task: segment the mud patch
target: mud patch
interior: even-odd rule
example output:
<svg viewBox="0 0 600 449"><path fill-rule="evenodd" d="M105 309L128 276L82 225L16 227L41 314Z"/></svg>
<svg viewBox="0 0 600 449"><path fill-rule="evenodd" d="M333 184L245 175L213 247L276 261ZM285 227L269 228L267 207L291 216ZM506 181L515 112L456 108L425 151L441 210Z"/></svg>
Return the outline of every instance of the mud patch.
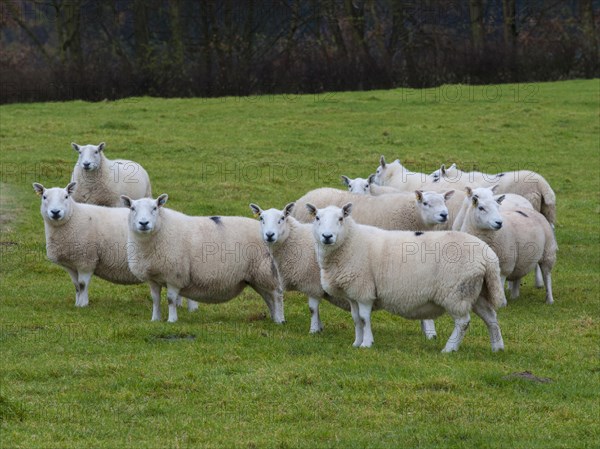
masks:
<svg viewBox="0 0 600 449"><path fill-rule="evenodd" d="M174 333L172 334L161 334L149 337L147 340L150 342L161 341L192 341L196 339L196 335L192 334L184 333Z"/></svg>
<svg viewBox="0 0 600 449"><path fill-rule="evenodd" d="M522 379L534 382L541 383L548 383L553 382L553 379L544 377L539 377L528 371L512 373L506 376L502 377L503 380Z"/></svg>

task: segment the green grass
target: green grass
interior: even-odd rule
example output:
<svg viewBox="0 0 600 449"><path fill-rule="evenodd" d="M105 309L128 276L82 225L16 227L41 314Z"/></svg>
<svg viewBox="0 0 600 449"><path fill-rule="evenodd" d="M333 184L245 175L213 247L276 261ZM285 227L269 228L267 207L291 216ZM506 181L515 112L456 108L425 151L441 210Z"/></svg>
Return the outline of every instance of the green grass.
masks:
<svg viewBox="0 0 600 449"><path fill-rule="evenodd" d="M599 80L514 86L446 86L425 91L399 90L321 95L210 99L170 99L136 98L113 102L18 104L0 107L1 206L0 377L0 446L5 448L238 447L339 447L549 448L598 447L600 403L599 324L600 209ZM223 306L202 305L196 314L181 310L178 324L150 323L151 304L146 286L123 287L92 279L89 308L75 309L73 288L66 272L45 259L43 224L31 183L37 180L47 186L66 186L76 157L69 144L107 142L107 157L140 161L151 175L154 194L169 193L169 206L189 214L250 215L247 204L254 201L265 208L282 206L316 186L340 186L339 174L365 177L375 169L380 153L415 170L431 172L443 162L477 166L486 172L530 168L544 175L556 191L558 201L556 233L560 248L553 276L555 305L544 304L544 291L533 288L533 275L526 278L520 298L498 312L507 351L493 355L482 320L475 318L458 354L440 354L453 325L448 316L437 319L438 340L426 342L417 323L381 312L374 314L375 346L369 350L352 349L353 327L350 315L328 304L321 305L325 331L316 337L308 334L309 316L304 296L286 293L286 325L278 326L264 318L265 304L250 290ZM549 384L504 377L523 370L552 380Z"/></svg>

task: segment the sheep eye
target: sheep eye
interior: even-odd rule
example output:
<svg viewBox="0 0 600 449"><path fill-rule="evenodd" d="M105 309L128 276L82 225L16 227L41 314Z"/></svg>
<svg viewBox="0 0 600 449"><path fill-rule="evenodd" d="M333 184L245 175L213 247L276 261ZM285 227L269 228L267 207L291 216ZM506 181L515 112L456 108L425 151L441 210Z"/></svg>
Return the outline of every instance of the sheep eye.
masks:
<svg viewBox="0 0 600 449"><path fill-rule="evenodd" d="M315 218L316 221L319 221L320 219L317 215Z"/></svg>
<svg viewBox="0 0 600 449"><path fill-rule="evenodd" d="M65 199L68 199L68 195L65 195Z"/></svg>
<svg viewBox="0 0 600 449"><path fill-rule="evenodd" d="M44 195L41 197L45 200L48 198L46 197L48 196Z"/></svg>
<svg viewBox="0 0 600 449"><path fill-rule="evenodd" d="M155 207L154 205L153 211L156 211L157 209L156 205Z"/></svg>
<svg viewBox="0 0 600 449"><path fill-rule="evenodd" d="M131 206L133 207L130 207L131 211L135 211L135 207Z"/></svg>
<svg viewBox="0 0 600 449"><path fill-rule="evenodd" d="M343 220L343 217L340 217L339 220L340 224Z"/></svg>
<svg viewBox="0 0 600 449"><path fill-rule="evenodd" d="M481 211L485 211L484 207L479 207L480 212Z"/></svg>
<svg viewBox="0 0 600 449"><path fill-rule="evenodd" d="M428 206L428 202L423 202L424 207L425 206Z"/></svg>
<svg viewBox="0 0 600 449"><path fill-rule="evenodd" d="M98 154L98 150L97 152L96 150L94 154Z"/></svg>

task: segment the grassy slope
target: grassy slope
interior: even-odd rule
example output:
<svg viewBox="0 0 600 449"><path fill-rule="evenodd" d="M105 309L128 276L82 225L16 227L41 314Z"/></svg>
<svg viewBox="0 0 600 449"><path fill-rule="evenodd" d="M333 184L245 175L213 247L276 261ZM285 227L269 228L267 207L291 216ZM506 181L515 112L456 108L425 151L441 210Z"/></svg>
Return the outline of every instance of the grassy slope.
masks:
<svg viewBox="0 0 600 449"><path fill-rule="evenodd" d="M598 80L515 86L471 87L450 86L428 91L378 91L320 96L166 100L145 98L99 103L20 104L0 107L2 213L1 258L0 324L1 364L0 405L1 447L234 447L575 447L594 447L599 438L598 298L599 294L599 162ZM396 157L413 170L432 171L442 162L476 163L483 172L531 168L545 175L557 193L559 258L554 274L555 306L545 306L543 291L534 289L532 276L526 279L521 298L499 313L507 351L492 355L484 324L475 316L459 354L439 354L452 328L450 317L438 319L438 341L426 342L415 323L380 312L374 316L375 347L367 351L352 349L353 329L350 315L324 303L321 309L326 331L320 336L308 336L308 313L303 296L286 293L286 325L280 328L262 317L267 308L251 290L224 306L201 305L199 313L181 312L178 324L150 323L150 299L146 286L122 287L93 279L89 309L75 310L73 288L65 271L45 260L43 225L30 183L37 180L48 186L65 186L76 158L68 143L107 143L107 156L141 161L152 177L154 193L169 192L169 206L190 214L250 214L247 205L251 200L265 207L281 207L313 187L338 185L339 175L366 176L374 170L379 154ZM526 370L554 380L546 384L502 377ZM194 335L196 339L164 340L161 335Z"/></svg>

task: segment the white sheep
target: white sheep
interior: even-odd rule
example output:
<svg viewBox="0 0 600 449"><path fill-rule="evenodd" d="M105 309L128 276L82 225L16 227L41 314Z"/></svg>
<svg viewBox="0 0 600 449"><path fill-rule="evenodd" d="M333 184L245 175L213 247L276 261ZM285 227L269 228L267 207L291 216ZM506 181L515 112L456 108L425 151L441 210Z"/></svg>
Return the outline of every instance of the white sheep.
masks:
<svg viewBox="0 0 600 449"><path fill-rule="evenodd" d="M447 226L448 218L448 209L445 203L454 195L453 190L442 193L416 191L412 193L407 192L377 196L359 195L333 188L320 188L309 192L296 201L296 206L292 213L295 218L304 223L312 221L312 217L305 208L306 203L311 203L319 207L325 207L329 205L336 205L340 207L348 202L353 202L354 211L353 216L358 223L371 225L390 230L410 230L417 231L429 230L442 226Z"/></svg>
<svg viewBox="0 0 600 449"><path fill-rule="evenodd" d="M313 234L317 247L317 254L323 288L329 295L349 299L355 326L355 347L370 347L373 342L370 319L372 307L380 308L409 319L434 319L447 311L454 318L455 328L442 352L457 351L470 322L469 312L473 310L487 325L493 352L505 348L494 309L506 303L501 281L498 259L489 246L474 236L458 232L419 232L389 231L356 223L350 215L353 204L349 203L340 208L333 205L320 210L310 204L305 205L314 218Z"/></svg>
<svg viewBox="0 0 600 449"><path fill-rule="evenodd" d="M260 225L254 220L242 217L201 217L189 216L164 207L168 196L162 193L157 199L145 198L134 200L126 196L122 196L123 203L129 208L127 245L129 268L137 277L150 284L153 298L153 309L152 320L160 320L160 300L159 287L166 286L169 309L168 322L177 322L176 302L179 294L205 303L222 303L234 298L248 285L261 295L269 309L271 317L276 323L284 323L283 294L276 266L260 236Z"/></svg>
<svg viewBox="0 0 600 449"><path fill-rule="evenodd" d="M352 193L360 194L377 196L392 193L400 193L400 190L393 187L382 186L378 185L374 182L375 174L371 174L367 179L361 178L350 179L346 176L342 175L342 182L348 187L348 191Z"/></svg>
<svg viewBox="0 0 600 449"><path fill-rule="evenodd" d="M296 203L290 203L281 211L276 209L262 210L257 204L250 204L250 209L258 217L261 224L261 235L268 246L277 265L285 290L298 291L307 295L311 319L310 333L320 332L323 328L319 312L320 300L325 299L346 311L350 310L349 303L345 300L329 296L322 288L320 281L320 269L317 262L311 224L301 223L290 215ZM430 320L423 320L421 324L422 331L428 339L436 338L435 323Z"/></svg>
<svg viewBox="0 0 600 449"><path fill-rule="evenodd" d="M412 172L402 165L398 159L390 163L386 163L384 156L382 155L380 159L380 163L376 170L375 175L373 179L375 184L382 186L392 187L404 192L409 191L413 191L419 189L427 182L432 180L432 178L424 173Z"/></svg>
<svg viewBox="0 0 600 449"><path fill-rule="evenodd" d="M62 267L69 273L76 290L76 307L85 307L89 304L88 291L92 275L117 284L138 284L142 282L128 269L127 256L127 222L128 210L124 208L110 208L78 203L73 200L76 183L71 181L66 188L46 188L37 182L33 184L34 191L41 197L41 213L44 220L47 258Z"/></svg>
<svg viewBox="0 0 600 449"><path fill-rule="evenodd" d="M470 203L464 216L461 231L469 233L478 237L490 245L499 257L502 277L512 282L511 289L511 297L516 298L519 294L520 279L535 268L539 264L546 289L546 302L551 305L553 301L551 278L551 271L555 263L557 247L553 231L550 225L543 215L532 209L516 209L501 211L499 205L504 199L502 194L499 198L493 198L491 189L487 189L487 194L475 194L471 191Z"/></svg>
<svg viewBox="0 0 600 449"><path fill-rule="evenodd" d="M320 270L316 258L314 241L312 235L312 225L300 223L290 215L295 203L290 203L282 210L274 209L262 210L257 204L250 204L250 208L260 222L262 238L267 245L276 264L285 290L290 291L298 291L308 296L308 304L311 315L310 333L320 332L323 328L319 312L319 306L322 298L343 309L349 311L350 307L348 302L328 296L321 287L320 278Z"/></svg>
<svg viewBox="0 0 600 449"><path fill-rule="evenodd" d="M105 143L101 142L98 146L88 145L81 146L75 143L70 144L79 155L78 160L74 168L71 180L78 183L78 187L72 198L77 202L112 207L122 207L120 195L126 195L135 199L146 197L151 197L151 187L149 178L147 173L141 165L135 162L126 160L109 160L104 154Z"/></svg>
<svg viewBox="0 0 600 449"><path fill-rule="evenodd" d="M457 168L455 164L448 168L442 167L434 172L430 176L434 184L440 184L440 188L447 188L463 189L468 186L483 187L495 187L495 194L511 193L520 195L528 200L536 211L541 212L554 228L556 217L556 197L555 193L545 178L538 173L528 170L511 171L495 174L488 174L480 172L463 172ZM421 188L426 189L431 188L432 181L428 181Z"/></svg>

